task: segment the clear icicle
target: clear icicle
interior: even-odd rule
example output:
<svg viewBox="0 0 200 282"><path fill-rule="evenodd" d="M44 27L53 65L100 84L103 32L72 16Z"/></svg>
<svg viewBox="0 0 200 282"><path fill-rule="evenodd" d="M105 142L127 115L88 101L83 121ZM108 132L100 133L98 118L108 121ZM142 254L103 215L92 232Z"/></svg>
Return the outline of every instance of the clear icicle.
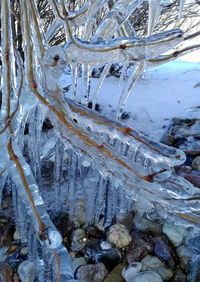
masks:
<svg viewBox="0 0 200 282"><path fill-rule="evenodd" d="M149 37L152 34L155 27L158 21L159 17L161 13L162 7L160 5L160 0L149 0L149 11L148 26L148 30L147 32Z"/></svg>
<svg viewBox="0 0 200 282"><path fill-rule="evenodd" d="M110 70L111 64L107 64L105 65L100 77L97 88L95 91L94 95L93 96L92 105L92 109L95 110L95 106L97 102L98 97L100 92L100 90L102 86L107 74L108 74L109 70Z"/></svg>
<svg viewBox="0 0 200 282"><path fill-rule="evenodd" d="M55 211L58 212L60 208L60 206L62 202L61 186L63 166L63 162L64 148L61 140L59 138L56 144L55 153L54 173L54 186L55 204Z"/></svg>
<svg viewBox="0 0 200 282"><path fill-rule="evenodd" d="M135 70L130 76L126 85L121 94L118 105L117 110L117 120L119 120L123 111L127 100L130 93L134 86L141 74L144 69L144 64L143 62L135 65Z"/></svg>
<svg viewBox="0 0 200 282"><path fill-rule="evenodd" d="M75 64L76 65L72 65L72 91L71 96L72 100L76 101L74 100L76 100L77 92L78 74L79 65Z"/></svg>

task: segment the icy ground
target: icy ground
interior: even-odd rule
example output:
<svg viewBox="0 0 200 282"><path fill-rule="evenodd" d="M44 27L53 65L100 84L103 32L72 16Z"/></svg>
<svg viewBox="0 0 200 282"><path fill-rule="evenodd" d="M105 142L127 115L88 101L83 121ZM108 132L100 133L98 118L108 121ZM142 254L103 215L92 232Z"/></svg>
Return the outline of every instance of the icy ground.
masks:
<svg viewBox="0 0 200 282"><path fill-rule="evenodd" d="M175 117L184 118L200 117L200 63L184 62L185 61L176 60L153 68L149 68L145 74L144 78L140 78L136 84L130 95L125 108L125 112L129 114L129 118L124 120L127 126L135 128L156 140L160 140L169 124L171 119ZM111 119L114 119L116 115L115 111L119 100L120 90L127 80L124 80L120 86L119 83L119 79L112 76L106 78L99 94L98 103L102 111L101 114L105 115ZM99 80L96 78L92 80L91 91L94 93ZM65 87L70 78L62 78L62 83ZM79 83L79 88L81 88L81 83Z"/></svg>

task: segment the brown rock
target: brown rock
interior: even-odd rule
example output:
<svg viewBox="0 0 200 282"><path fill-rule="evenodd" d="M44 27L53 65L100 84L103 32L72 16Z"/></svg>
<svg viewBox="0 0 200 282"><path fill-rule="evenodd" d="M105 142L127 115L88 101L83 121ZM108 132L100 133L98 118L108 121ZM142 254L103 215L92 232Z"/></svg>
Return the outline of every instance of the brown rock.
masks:
<svg viewBox="0 0 200 282"><path fill-rule="evenodd" d="M11 266L6 262L0 262L0 281L3 282L14 282L13 277L13 271Z"/></svg>

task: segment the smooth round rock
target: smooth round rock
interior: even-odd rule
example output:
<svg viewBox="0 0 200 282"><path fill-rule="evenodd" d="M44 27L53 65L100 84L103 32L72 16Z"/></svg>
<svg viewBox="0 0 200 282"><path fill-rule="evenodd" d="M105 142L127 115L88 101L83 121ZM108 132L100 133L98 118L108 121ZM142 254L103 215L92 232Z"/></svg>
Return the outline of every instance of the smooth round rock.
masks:
<svg viewBox="0 0 200 282"><path fill-rule="evenodd" d="M137 262L134 262L129 265L123 268L122 273L122 277L124 278L126 282L131 282L136 275L140 272L141 268L141 263Z"/></svg>
<svg viewBox="0 0 200 282"><path fill-rule="evenodd" d="M27 260L23 262L19 265L18 269L18 273L20 278L23 282L30 282L34 281L34 280L36 276L36 271L34 263L30 261Z"/></svg>
<svg viewBox="0 0 200 282"><path fill-rule="evenodd" d="M136 215L133 220L133 223L138 230L145 232L152 232L154 234L160 234L161 230L161 226L159 224L146 219L145 219L138 215Z"/></svg>
<svg viewBox="0 0 200 282"><path fill-rule="evenodd" d="M147 270L150 271L154 271L160 274L160 275L164 280L168 280L173 276L173 272L158 258L154 256L147 255L147 256L143 258L141 262L142 264L142 269L143 271Z"/></svg>
<svg viewBox="0 0 200 282"><path fill-rule="evenodd" d="M197 158L196 156L192 162L192 168L196 170L200 171L200 156L197 156Z"/></svg>
<svg viewBox="0 0 200 282"><path fill-rule="evenodd" d="M76 229L72 234L72 238L71 236L72 240L71 247L73 251L79 251L83 249L84 249L85 245L87 241L87 237L85 231L83 229L79 228L80 229Z"/></svg>
<svg viewBox="0 0 200 282"><path fill-rule="evenodd" d="M163 280L159 274L155 272L151 271L143 271L145 272L141 272L136 275L131 282L163 282Z"/></svg>
<svg viewBox="0 0 200 282"><path fill-rule="evenodd" d="M166 234L169 239L175 247L177 247L182 244L182 243L184 239L187 234L187 230L184 229L184 228L177 226L173 224L167 223L166 222L163 226L162 231L165 235Z"/></svg>
<svg viewBox="0 0 200 282"><path fill-rule="evenodd" d="M80 282L102 282L105 277L108 273L108 272L104 264L100 263L98 264L91 264L80 266L77 270L76 275L76 279Z"/></svg>
<svg viewBox="0 0 200 282"><path fill-rule="evenodd" d="M78 267L79 267L86 264L86 260L85 257L80 257L76 258L72 261L73 265L74 272Z"/></svg>
<svg viewBox="0 0 200 282"><path fill-rule="evenodd" d="M119 264L106 276L106 277L103 282L124 282L124 280L121 275L122 269L124 268L125 264L123 263Z"/></svg>
<svg viewBox="0 0 200 282"><path fill-rule="evenodd" d="M129 233L128 229L122 224L116 224L112 226L111 226L109 230L108 236L107 240L116 246L116 247L121 248L125 247L125 246L129 245L132 239L131 235Z"/></svg>

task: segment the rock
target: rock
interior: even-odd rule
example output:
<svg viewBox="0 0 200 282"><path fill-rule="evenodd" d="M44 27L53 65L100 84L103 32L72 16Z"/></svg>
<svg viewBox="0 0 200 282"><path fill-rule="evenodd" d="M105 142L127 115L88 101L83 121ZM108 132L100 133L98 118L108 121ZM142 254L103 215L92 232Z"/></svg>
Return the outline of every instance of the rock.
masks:
<svg viewBox="0 0 200 282"><path fill-rule="evenodd" d="M192 168L196 170L200 171L200 156L197 156L197 158L196 156L192 162Z"/></svg>
<svg viewBox="0 0 200 282"><path fill-rule="evenodd" d="M81 225L85 223L86 222L85 211L85 201L83 200L79 200L78 202L77 200L75 212L75 217L79 223Z"/></svg>
<svg viewBox="0 0 200 282"><path fill-rule="evenodd" d="M116 216L116 223L120 223L126 226L126 228L130 231L131 231L133 227L132 223L133 221L134 213L132 210L131 212L125 213L117 213Z"/></svg>
<svg viewBox="0 0 200 282"><path fill-rule="evenodd" d="M200 255L193 255L192 259L190 260L188 264L187 271L188 275L187 278L189 282L196 282L200 281Z"/></svg>
<svg viewBox="0 0 200 282"><path fill-rule="evenodd" d="M20 236L18 229L16 229L13 235L13 239L17 241L21 239Z"/></svg>
<svg viewBox="0 0 200 282"><path fill-rule="evenodd" d="M151 271L143 271L145 272L141 272L136 275L133 280L129 281L126 282L163 282L162 278L161 277L158 273Z"/></svg>
<svg viewBox="0 0 200 282"><path fill-rule="evenodd" d="M192 251L190 249L183 245L179 246L176 250L176 252L179 258L181 267L183 268L181 269L185 269L188 263L192 256Z"/></svg>
<svg viewBox="0 0 200 282"><path fill-rule="evenodd" d="M36 271L34 263L30 261L26 260L27 261L24 261L20 264L18 268L18 272L20 279L24 282L30 282L34 281L34 280L36 277Z"/></svg>
<svg viewBox="0 0 200 282"><path fill-rule="evenodd" d="M108 241L115 245L116 247L121 248L125 247L125 246L129 245L132 239L131 235L129 233L128 229L122 224L114 224L116 225L112 225L109 230L108 237L107 236Z"/></svg>
<svg viewBox="0 0 200 282"><path fill-rule="evenodd" d="M153 251L153 248L152 239L150 235L144 234L140 232L136 232L136 230L133 234L132 242L131 243L128 247L126 258L129 264L130 264L135 261L139 261L149 253Z"/></svg>
<svg viewBox="0 0 200 282"><path fill-rule="evenodd" d="M102 281L105 282L124 282L124 280L121 275L122 269L124 268L125 264L123 263L119 264L106 276L106 278Z"/></svg>
<svg viewBox="0 0 200 282"><path fill-rule="evenodd" d="M27 247L22 247L20 251L20 255L24 256L27 255L28 251Z"/></svg>
<svg viewBox="0 0 200 282"><path fill-rule="evenodd" d="M177 270L176 270L174 275L172 279L169 281L174 282L186 282L187 280L186 275L179 269Z"/></svg>
<svg viewBox="0 0 200 282"><path fill-rule="evenodd" d="M154 251L155 255L159 257L160 258L161 258L166 261L169 260L169 259L171 256L169 248L166 243L161 239L163 238L158 237L153 240L154 242Z"/></svg>
<svg viewBox="0 0 200 282"><path fill-rule="evenodd" d="M0 262L0 281L3 282L13 282L13 270L11 266L6 262Z"/></svg>
<svg viewBox="0 0 200 282"><path fill-rule="evenodd" d="M87 237L85 231L82 229L80 228L73 231L71 239L72 239L71 246L71 247L73 251L79 251L83 250L85 246L87 241Z"/></svg>
<svg viewBox="0 0 200 282"><path fill-rule="evenodd" d="M123 268L122 272L122 276L125 280L125 281L129 282L129 281L131 282L136 275L140 272L141 268L141 263L137 262L134 262L129 265Z"/></svg>
<svg viewBox="0 0 200 282"><path fill-rule="evenodd" d="M183 228L170 223L165 223L163 226L162 231L165 235L166 234L169 239L175 247L177 247L182 244L183 240L187 233L187 231Z"/></svg>
<svg viewBox="0 0 200 282"><path fill-rule="evenodd" d="M189 174L185 174L183 175L185 179L192 183L193 185L199 188L200 188L200 175L196 175L191 173Z"/></svg>
<svg viewBox="0 0 200 282"><path fill-rule="evenodd" d="M154 256L147 255L147 256L143 258L141 262L142 264L142 270L145 271L145 270L154 271L160 274L160 275L164 280L168 280L173 276L173 272L158 258Z"/></svg>
<svg viewBox="0 0 200 282"><path fill-rule="evenodd" d="M97 240L90 240L92 241L88 241L85 248L85 256L91 260L93 262L99 263L103 263L105 264L107 269L110 271L117 265L121 262L122 257L121 252L116 248L112 248L111 245L109 249L103 249L101 248L102 242Z"/></svg>
<svg viewBox="0 0 200 282"><path fill-rule="evenodd" d="M86 259L83 257L80 257L76 258L72 261L73 265L74 272L78 267L80 267L81 265L85 265L86 263Z"/></svg>
<svg viewBox="0 0 200 282"><path fill-rule="evenodd" d="M152 232L154 234L160 234L161 230L161 226L159 224L146 219L145 219L138 215L136 215L133 220L133 223L138 230L145 232Z"/></svg>
<svg viewBox="0 0 200 282"><path fill-rule="evenodd" d="M103 231L99 230L96 226L91 226L87 228L86 233L88 238L92 237L98 239L104 238L103 237Z"/></svg>
<svg viewBox="0 0 200 282"><path fill-rule="evenodd" d="M0 262L1 262L5 261L8 256L7 249L8 251L8 247L3 247L1 248L0 249Z"/></svg>
<svg viewBox="0 0 200 282"><path fill-rule="evenodd" d="M9 246L11 243L12 245L12 232L13 234L12 229L13 229L11 224L7 223L9 224L5 223L7 224L4 224L4 226L0 227L0 247Z"/></svg>
<svg viewBox="0 0 200 282"><path fill-rule="evenodd" d="M82 266L79 267L76 272L76 279L81 282L99 282L103 281L103 280L108 273L107 269L106 268L103 263L98 263L100 264L89 264Z"/></svg>

